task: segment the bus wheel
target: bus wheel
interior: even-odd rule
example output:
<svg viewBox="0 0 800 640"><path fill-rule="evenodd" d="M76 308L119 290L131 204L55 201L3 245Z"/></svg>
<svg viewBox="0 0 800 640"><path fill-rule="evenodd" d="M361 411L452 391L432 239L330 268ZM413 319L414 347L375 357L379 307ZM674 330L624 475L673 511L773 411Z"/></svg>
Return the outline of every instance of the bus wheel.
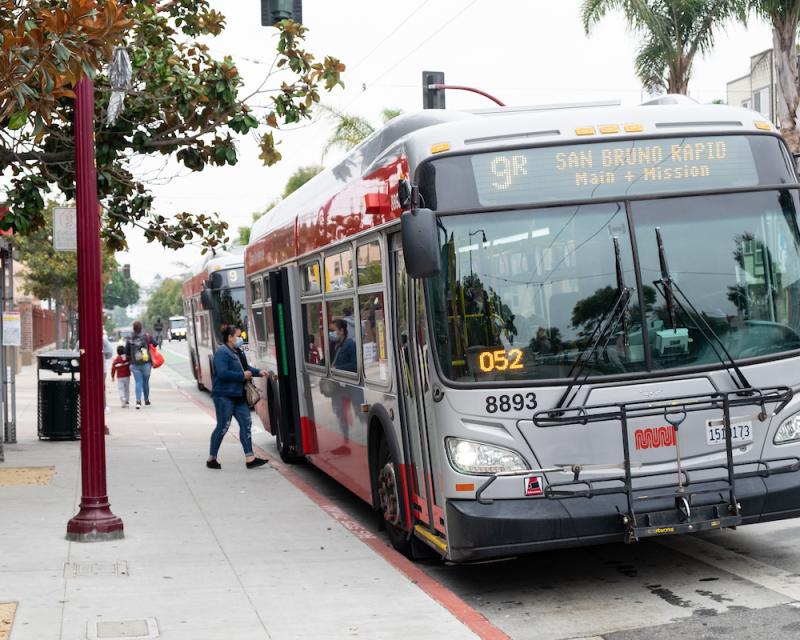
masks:
<svg viewBox="0 0 800 640"><path fill-rule="evenodd" d="M402 527L402 502L394 462L385 439L381 439L378 455L377 480L377 493L379 505L379 515L394 548L405 555L410 557L412 553L412 547L411 543Z"/></svg>

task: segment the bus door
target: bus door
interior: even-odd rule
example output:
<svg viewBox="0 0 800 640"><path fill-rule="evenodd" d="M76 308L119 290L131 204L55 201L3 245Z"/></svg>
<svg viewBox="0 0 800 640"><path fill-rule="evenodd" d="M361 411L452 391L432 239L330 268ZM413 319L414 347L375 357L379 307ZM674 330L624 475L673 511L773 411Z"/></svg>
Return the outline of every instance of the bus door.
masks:
<svg viewBox="0 0 800 640"><path fill-rule="evenodd" d="M275 335L277 363L278 391L277 430L278 448L283 461L292 461L303 456L301 432L300 390L299 385L298 366L301 361L296 348L293 327L296 321L301 326L300 314L294 317L295 306L291 296L291 291L299 291L297 267L285 267L269 273L268 282L272 304L273 323Z"/></svg>
<svg viewBox="0 0 800 640"><path fill-rule="evenodd" d="M203 388L200 369L199 352L197 338L198 329L196 309L197 303L197 299L193 297L189 301L189 316L187 324L187 342L189 346L190 362L192 369L193 375L200 388Z"/></svg>
<svg viewBox="0 0 800 640"><path fill-rule="evenodd" d="M422 288L407 275L398 233L393 242L392 263L395 322L394 330L396 355L399 404L404 435L404 441L414 517L432 530L444 533L443 511L436 505L427 425L426 399L430 399L431 390L427 373L427 337Z"/></svg>

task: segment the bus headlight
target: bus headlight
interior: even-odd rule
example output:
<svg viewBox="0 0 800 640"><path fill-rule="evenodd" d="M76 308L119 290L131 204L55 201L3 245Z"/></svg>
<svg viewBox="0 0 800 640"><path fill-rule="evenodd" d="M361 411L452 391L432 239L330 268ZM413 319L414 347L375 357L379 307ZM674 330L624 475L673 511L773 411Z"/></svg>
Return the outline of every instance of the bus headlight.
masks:
<svg viewBox="0 0 800 640"><path fill-rule="evenodd" d="M522 471L528 468L524 459L517 453L509 449L488 444L452 437L446 439L446 448L451 465L459 472L467 474L491 474L510 471Z"/></svg>
<svg viewBox="0 0 800 640"><path fill-rule="evenodd" d="M778 445L800 440L800 412L788 418L782 422L775 435L773 442Z"/></svg>

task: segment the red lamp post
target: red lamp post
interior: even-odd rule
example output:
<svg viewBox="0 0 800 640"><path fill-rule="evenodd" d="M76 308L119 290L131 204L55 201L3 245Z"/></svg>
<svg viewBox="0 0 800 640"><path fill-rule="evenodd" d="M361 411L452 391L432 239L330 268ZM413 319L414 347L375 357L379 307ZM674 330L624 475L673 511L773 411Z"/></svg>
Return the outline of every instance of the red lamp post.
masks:
<svg viewBox="0 0 800 640"><path fill-rule="evenodd" d="M123 538L123 521L111 512L107 494L104 436L104 386L102 340L102 284L99 207L97 197L96 172L94 153L94 97L92 80L85 74L75 87L75 111L74 115L77 234L79 332L81 348L80 369L81 459L82 495L79 512L67 523L67 539L75 541L96 541Z"/></svg>

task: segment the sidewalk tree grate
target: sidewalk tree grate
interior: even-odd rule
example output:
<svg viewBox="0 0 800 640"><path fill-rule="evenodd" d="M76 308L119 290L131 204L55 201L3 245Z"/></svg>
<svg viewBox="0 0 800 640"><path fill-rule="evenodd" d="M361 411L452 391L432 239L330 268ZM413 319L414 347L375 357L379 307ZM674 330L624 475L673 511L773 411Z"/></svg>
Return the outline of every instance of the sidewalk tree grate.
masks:
<svg viewBox="0 0 800 640"><path fill-rule="evenodd" d="M113 563L93 563L83 564L76 562L68 562L64 563L64 567L63 574L65 578L72 578L92 576L114 576L125 577L129 575L128 562L123 560L119 560Z"/></svg>
<svg viewBox="0 0 800 640"><path fill-rule="evenodd" d="M49 466L43 467L22 467L0 468L0 486L42 485L47 485L51 484L54 473L54 467Z"/></svg>
<svg viewBox="0 0 800 640"><path fill-rule="evenodd" d="M133 640L139 639L142 640L159 637L158 627L155 618L149 618L145 619L141 619L114 621L98 620L87 624L87 636L89 640L121 639L122 638Z"/></svg>
<svg viewBox="0 0 800 640"><path fill-rule="evenodd" d="M11 603L0 603L0 640L9 640L17 606L17 603L13 602Z"/></svg>

